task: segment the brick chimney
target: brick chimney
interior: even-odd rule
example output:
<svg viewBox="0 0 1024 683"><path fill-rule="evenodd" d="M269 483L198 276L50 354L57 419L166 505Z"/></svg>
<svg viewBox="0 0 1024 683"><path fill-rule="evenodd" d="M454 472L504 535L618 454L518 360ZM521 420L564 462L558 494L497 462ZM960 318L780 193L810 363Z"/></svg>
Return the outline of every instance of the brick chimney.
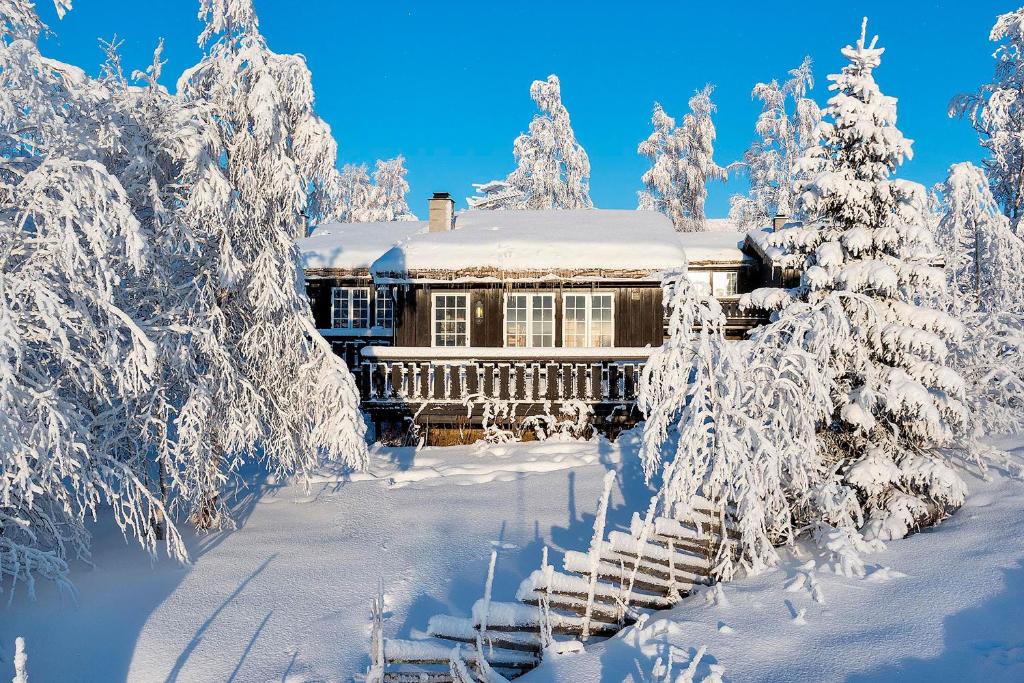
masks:
<svg viewBox="0 0 1024 683"><path fill-rule="evenodd" d="M788 220L788 216L781 214L777 214L772 221L772 228L774 232L776 232L783 228L783 227Z"/></svg>
<svg viewBox="0 0 1024 683"><path fill-rule="evenodd" d="M429 232L441 232L453 229L455 220L454 201L448 192L435 192L428 202Z"/></svg>

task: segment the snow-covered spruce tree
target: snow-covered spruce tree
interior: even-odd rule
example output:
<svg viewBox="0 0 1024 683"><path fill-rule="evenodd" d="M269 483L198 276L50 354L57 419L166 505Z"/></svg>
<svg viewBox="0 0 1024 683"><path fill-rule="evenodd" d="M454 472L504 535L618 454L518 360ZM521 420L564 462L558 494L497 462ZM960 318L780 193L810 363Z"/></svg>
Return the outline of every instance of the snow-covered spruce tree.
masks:
<svg viewBox="0 0 1024 683"><path fill-rule="evenodd" d="M646 188L639 193L638 208L642 210L659 210L670 218L678 232L701 231L705 229L704 205L707 194L707 182L712 179L726 180L727 170L713 162L713 146L716 134L712 116L716 108L711 99L713 86L709 85L689 99L690 112L685 116L681 127L676 127L675 120L664 112L660 104L655 103L652 119L654 131L638 148L638 153L650 160L652 166L641 178Z"/></svg>
<svg viewBox="0 0 1024 683"><path fill-rule="evenodd" d="M125 406L137 405L152 393L158 352L144 328L132 318L133 290L127 285L147 269L152 255L122 185L97 159L97 130L108 123L105 110L110 93L75 67L42 57L37 48L38 35L46 30L30 3L0 0L0 172L4 186L0 194L0 577L12 589L23 581L32 595L37 575L67 587L67 558L88 556L90 538L85 521L105 505L121 530L152 551L157 543L149 521L164 514L162 504L149 490L124 453ZM185 549L172 527L166 537L169 554L181 558Z"/></svg>
<svg viewBox="0 0 1024 683"><path fill-rule="evenodd" d="M992 82L982 85L976 93L959 95L951 101L949 115L967 118L978 132L982 145L990 155L983 161L993 195L1019 236L1024 236L1021 232L1020 220L1024 214L1024 8L998 16L990 34L990 40L1000 43L995 52L996 66Z"/></svg>
<svg viewBox="0 0 1024 683"><path fill-rule="evenodd" d="M945 213L938 227L938 242L945 255L948 286L941 300L949 312L963 322L966 334L952 344L952 364L966 380L969 420L959 445L969 458L984 469L986 461L996 456L1003 463L1006 457L982 443L981 439L991 433L1024 430L1024 278L1020 273L1024 258L1024 242L1013 233L1008 219L1002 214L983 171L969 163L953 164L941 192Z"/></svg>
<svg viewBox="0 0 1024 683"><path fill-rule="evenodd" d="M256 456L280 470L305 474L317 463L319 455L357 468L365 462L366 453L355 385L345 366L316 331L304 292L304 284L294 240L306 234L303 213L308 203L307 188L325 186L335 164L335 147L326 125L314 114L310 75L300 55L278 55L267 48L249 0L202 0L199 17L206 23L198 42L208 48L201 62L183 73L177 89L187 101L206 103L214 109L224 152L222 162L232 190L225 222L208 227L218 250L207 254L195 281L217 305L209 322L216 343L206 351L202 390L191 393L176 420L182 466L180 494L192 505L192 518L202 528L223 523L226 510L218 491L246 456Z"/></svg>
<svg viewBox="0 0 1024 683"><path fill-rule="evenodd" d="M644 371L637 401L646 417L641 456L648 480L660 478L659 504L664 514L684 519L693 496L702 496L717 506L733 508L739 539L727 539L718 550L713 572L720 579L729 579L739 567L754 573L778 561L774 546L793 542L800 527L817 518L809 506L826 473L817 451L817 430L832 409L829 384L814 356L801 350L773 344L727 341L723 333L721 308L713 298L697 294L683 274L667 279L664 292L669 312L669 338L663 347L652 355ZM812 322L824 324L820 312Z"/></svg>
<svg viewBox="0 0 1024 683"><path fill-rule="evenodd" d="M781 85L775 80L755 85L752 96L762 101L762 110L754 127L759 138L744 155L742 167L751 187L747 195L734 195L731 201L730 217L744 228L764 226L776 215L794 216L796 209L795 183L799 178L798 161L817 140L815 133L821 118L820 108L806 93L814 86L810 57L806 57L799 68L789 71L790 78Z"/></svg>
<svg viewBox="0 0 1024 683"><path fill-rule="evenodd" d="M946 365L949 351L944 339L961 334L961 325L946 313L925 307L922 300L945 284L942 270L931 265L936 250L925 217L925 190L919 185L889 177L911 150L911 143L896 127L896 99L883 95L872 77L884 50L865 43L866 18L858 44L841 50L850 63L837 75L829 75L835 93L824 112L827 121L819 126L820 141L800 164L810 179L802 184L801 200L812 222L783 229L769 237L772 244L788 252L804 271L801 287L785 296L777 290L758 290L744 298L743 305L778 309L790 301L805 302L781 310L778 322L755 333L755 339L769 335L797 347L827 339L829 374L836 378L832 396L836 408L821 435L822 458L835 465L842 477L841 484L855 489L868 520L865 532L868 538L900 538L924 523L933 522L964 501L965 485L935 449L949 443L963 416L963 380ZM810 306L831 300L839 304L850 323L821 330L816 337L795 337L778 331L801 323Z"/></svg>
<svg viewBox="0 0 1024 683"><path fill-rule="evenodd" d="M411 212L406 199L409 188L408 183L405 178L407 171L404 165L404 157L399 156L389 160L377 160L374 175L374 184L371 201L372 221L384 222L416 220L416 216Z"/></svg>
<svg viewBox="0 0 1024 683"><path fill-rule="evenodd" d="M589 194L590 163L586 152L577 141L571 125L569 114L561 100L559 79L554 74L543 80L534 81L530 89L531 96L540 111L531 121L528 132L518 136L514 142L514 153L518 167L504 180L511 192L502 192L502 202L489 201L487 207L470 202L476 208L531 209L567 209L590 208L592 204ZM490 188L497 181L483 185Z"/></svg>

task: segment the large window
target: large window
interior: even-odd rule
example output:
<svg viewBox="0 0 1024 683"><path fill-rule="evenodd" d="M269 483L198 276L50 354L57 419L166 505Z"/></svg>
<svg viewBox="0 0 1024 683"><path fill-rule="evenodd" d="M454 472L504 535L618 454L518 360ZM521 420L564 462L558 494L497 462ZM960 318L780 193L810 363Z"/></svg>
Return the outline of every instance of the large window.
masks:
<svg viewBox="0 0 1024 683"><path fill-rule="evenodd" d="M505 346L510 347L554 347L554 297L550 294L507 294L505 301Z"/></svg>
<svg viewBox="0 0 1024 683"><path fill-rule="evenodd" d="M614 343L614 314L613 295L609 293L580 293L576 294L565 294L563 302L563 347L611 347Z"/></svg>
<svg viewBox="0 0 1024 683"><path fill-rule="evenodd" d="M354 329L368 328L370 325L369 288L333 287L331 291L331 328Z"/></svg>
<svg viewBox="0 0 1024 683"><path fill-rule="evenodd" d="M468 304L468 295L462 294L433 294L433 334L434 346L443 347L462 347L469 346Z"/></svg>
<svg viewBox="0 0 1024 683"><path fill-rule="evenodd" d="M735 296L738 292L738 273L734 271L689 271L686 275L698 293L708 295L712 295L718 298Z"/></svg>
<svg viewBox="0 0 1024 683"><path fill-rule="evenodd" d="M394 304L392 290L390 287L380 287L376 289L375 298L375 326L387 329L392 329L394 325Z"/></svg>

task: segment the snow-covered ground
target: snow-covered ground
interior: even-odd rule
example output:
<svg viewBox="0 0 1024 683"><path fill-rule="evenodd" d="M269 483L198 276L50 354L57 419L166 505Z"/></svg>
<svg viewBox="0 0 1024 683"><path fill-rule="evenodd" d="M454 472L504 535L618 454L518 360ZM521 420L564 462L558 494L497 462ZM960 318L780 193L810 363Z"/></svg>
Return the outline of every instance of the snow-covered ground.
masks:
<svg viewBox="0 0 1024 683"><path fill-rule="evenodd" d="M98 529L93 568L77 566L73 575L80 592L76 605L43 586L35 604L20 594L0 615L0 680L10 672L15 635L26 635L32 681L346 681L366 666L370 599L380 578L387 594L387 635L414 637L434 613L465 615L482 592L490 547L501 548L494 599L510 599L519 580L537 565L544 542L557 549L585 549L603 473L617 468L622 485L611 502L610 525L624 525L647 496L633 456L636 443L629 433L617 442L519 444L504 446L379 450L371 472L349 481L325 473L309 490L259 477L234 503L238 530L190 539L193 563L185 568L164 560L152 563L110 530ZM581 654L550 660L523 681L650 681L658 657L685 661L700 645L708 648L697 681L714 661L726 666L726 681L1024 680L1024 497L1024 484L1003 479L986 482L970 478L971 495L965 508L941 527L889 545L888 550L869 559L873 571L864 579L843 578L818 569L811 572L825 601L818 603L811 596L808 558L789 558L779 570L725 586L726 604L712 605L699 596Z"/></svg>

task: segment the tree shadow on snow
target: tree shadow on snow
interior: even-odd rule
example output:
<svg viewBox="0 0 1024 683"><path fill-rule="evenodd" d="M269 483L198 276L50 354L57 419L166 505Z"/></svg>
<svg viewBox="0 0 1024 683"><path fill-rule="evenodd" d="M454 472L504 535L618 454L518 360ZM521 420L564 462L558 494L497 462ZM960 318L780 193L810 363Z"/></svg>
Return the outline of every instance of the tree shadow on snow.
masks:
<svg viewBox="0 0 1024 683"><path fill-rule="evenodd" d="M944 621L944 647L940 654L933 658L908 657L868 672L854 675L846 679L851 683L880 683L897 680L918 681L954 681L983 680L992 683L1024 680L1024 622L1019 615L1024 602L1024 562L1019 562L1015 567L1003 570L1004 586L1001 592L970 608L946 617Z"/></svg>

